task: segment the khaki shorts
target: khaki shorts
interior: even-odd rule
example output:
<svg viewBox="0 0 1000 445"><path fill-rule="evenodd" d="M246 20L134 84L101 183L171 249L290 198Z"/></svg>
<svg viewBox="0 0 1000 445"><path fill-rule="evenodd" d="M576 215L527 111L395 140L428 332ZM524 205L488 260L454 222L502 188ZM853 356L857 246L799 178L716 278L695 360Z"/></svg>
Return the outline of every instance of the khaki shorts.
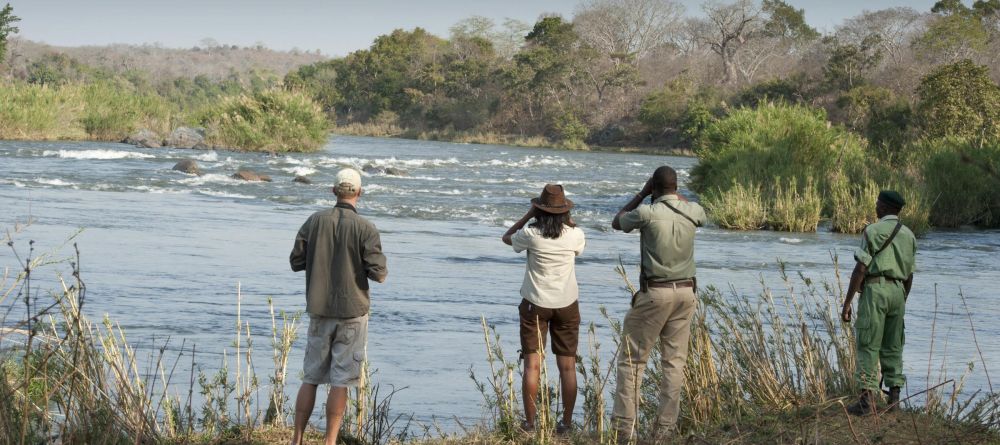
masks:
<svg viewBox="0 0 1000 445"><path fill-rule="evenodd" d="M522 355L538 352L540 347L544 348L546 333L551 332L551 344L552 352L558 356L565 356L576 357L579 339L579 329L581 321L578 301L566 307L555 309L543 308L523 299L519 306L521 351Z"/></svg>
<svg viewBox="0 0 1000 445"><path fill-rule="evenodd" d="M368 315L355 318L332 318L310 315L307 344L304 362L304 373L303 382L314 385L327 384L338 387L358 387L360 380L361 365L365 358L365 349L367 337Z"/></svg>

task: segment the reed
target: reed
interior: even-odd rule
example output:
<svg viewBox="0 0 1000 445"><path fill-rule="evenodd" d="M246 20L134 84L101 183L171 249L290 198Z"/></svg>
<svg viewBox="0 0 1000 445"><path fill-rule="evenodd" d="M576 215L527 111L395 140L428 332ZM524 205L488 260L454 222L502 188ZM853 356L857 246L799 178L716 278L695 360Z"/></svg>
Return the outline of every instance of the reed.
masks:
<svg viewBox="0 0 1000 445"><path fill-rule="evenodd" d="M847 233L859 233L869 224L876 220L875 205L880 189L874 182L869 181L859 184L851 184L844 180L840 180L833 183L831 187L831 228L834 232Z"/></svg>
<svg viewBox="0 0 1000 445"><path fill-rule="evenodd" d="M820 221L823 204L818 188L811 177L807 178L804 184L800 188L798 180L794 177L789 178L786 184L778 177L772 190L772 199L770 212L768 216L768 224L771 230L793 232L815 232Z"/></svg>
<svg viewBox="0 0 1000 445"><path fill-rule="evenodd" d="M213 145L250 151L311 152L319 150L326 141L328 123L322 110L310 97L300 92L272 89L224 98L221 102L196 112L194 120L208 129L207 142Z"/></svg>
<svg viewBox="0 0 1000 445"><path fill-rule="evenodd" d="M767 222L768 214L768 208L764 201L760 187L754 184L746 185L734 182L727 190L716 188L709 191L701 197L701 203L704 204L713 221L721 228L733 230L758 230L764 228Z"/></svg>

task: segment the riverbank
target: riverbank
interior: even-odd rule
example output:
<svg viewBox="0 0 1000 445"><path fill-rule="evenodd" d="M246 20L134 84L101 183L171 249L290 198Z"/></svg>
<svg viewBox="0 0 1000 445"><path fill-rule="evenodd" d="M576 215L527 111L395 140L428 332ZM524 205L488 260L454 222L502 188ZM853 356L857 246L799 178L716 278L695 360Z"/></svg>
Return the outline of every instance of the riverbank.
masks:
<svg viewBox="0 0 1000 445"><path fill-rule="evenodd" d="M614 153L628 153L688 157L696 157L694 151L689 148L676 148L653 146L606 146L583 144L568 145L553 141L543 136L531 136L509 135L485 132L423 131L402 128L395 125L369 123L367 124L352 124L332 127L331 132L339 135L421 140L482 145L499 145L530 148L540 148L556 150L609 152Z"/></svg>

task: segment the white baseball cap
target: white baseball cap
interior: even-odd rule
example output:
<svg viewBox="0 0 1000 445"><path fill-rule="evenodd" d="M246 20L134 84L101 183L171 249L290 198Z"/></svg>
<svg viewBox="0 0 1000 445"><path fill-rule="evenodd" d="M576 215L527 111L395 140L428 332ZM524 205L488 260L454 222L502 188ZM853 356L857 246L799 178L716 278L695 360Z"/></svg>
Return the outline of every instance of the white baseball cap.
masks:
<svg viewBox="0 0 1000 445"><path fill-rule="evenodd" d="M361 187L361 176L359 172L352 168L345 168L337 172L334 188L337 193L357 193Z"/></svg>

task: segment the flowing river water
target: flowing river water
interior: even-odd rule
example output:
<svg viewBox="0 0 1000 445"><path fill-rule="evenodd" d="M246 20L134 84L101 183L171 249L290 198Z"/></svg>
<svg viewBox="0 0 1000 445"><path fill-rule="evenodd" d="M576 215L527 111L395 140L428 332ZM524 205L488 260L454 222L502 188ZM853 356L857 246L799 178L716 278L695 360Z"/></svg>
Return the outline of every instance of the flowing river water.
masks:
<svg viewBox="0 0 1000 445"><path fill-rule="evenodd" d="M469 378L470 368L481 375L487 374L481 316L496 326L509 357L517 356L517 309L524 259L498 240L507 226L520 217L546 182L563 183L576 205L573 216L587 234L587 249L577 262L583 323L596 322L601 340L610 349L610 332L598 308L604 305L612 316L623 317L629 302L614 268L620 257L632 272L638 261L638 235L610 231L610 218L659 164L678 168L683 194L696 199L684 186L696 159L635 154L561 151L404 140L333 136L321 152L273 156L257 153L138 148L122 144L81 142L0 142L0 227L9 229L32 218L33 223L15 236L15 245L23 259L30 238L40 252L55 249L80 228L81 271L88 288L85 312L95 321L107 314L144 353L165 342L175 357L182 344L197 344L197 365L209 372L220 365L224 348L232 355L238 282L242 293L242 318L249 322L255 345L255 367L264 385L271 366L269 298L278 310L293 312L304 310L304 278L289 270L288 257L296 230L312 212L335 204L329 189L338 168L374 166L365 176L360 212L379 227L390 270L387 283L373 286L368 352L378 384L399 389L392 401L393 410L426 422L436 419L448 429L483 418L482 398ZM989 390L967 314L971 314L987 369L1000 373L1000 306L995 298L1000 277L1000 231L936 231L919 240L918 272L907 306L905 364L911 393L925 388L930 364L932 381L959 376L974 362L967 388ZM699 282L758 296L763 282L781 289L777 260L786 261L789 272L817 280L834 280L832 253L840 257L844 276L849 273L858 236L835 234L823 228L817 233L735 232L709 227L698 230L696 249ZM289 395L300 381L305 331L302 327L289 362ZM56 291L56 271L69 276L69 265L61 264L35 275L34 289ZM272 176L274 182L244 182L230 177L241 166ZM190 175L170 169L179 159L195 158L206 174ZM2 302L7 325L24 315L19 305ZM0 267L19 268L13 251L0 248ZM933 359L929 359L931 327L937 332ZM311 186L291 181L295 174L312 178ZM391 176L382 171L390 166L404 171ZM62 247L58 256L70 257L72 247ZM958 293L962 290L968 303L968 313Z"/></svg>

